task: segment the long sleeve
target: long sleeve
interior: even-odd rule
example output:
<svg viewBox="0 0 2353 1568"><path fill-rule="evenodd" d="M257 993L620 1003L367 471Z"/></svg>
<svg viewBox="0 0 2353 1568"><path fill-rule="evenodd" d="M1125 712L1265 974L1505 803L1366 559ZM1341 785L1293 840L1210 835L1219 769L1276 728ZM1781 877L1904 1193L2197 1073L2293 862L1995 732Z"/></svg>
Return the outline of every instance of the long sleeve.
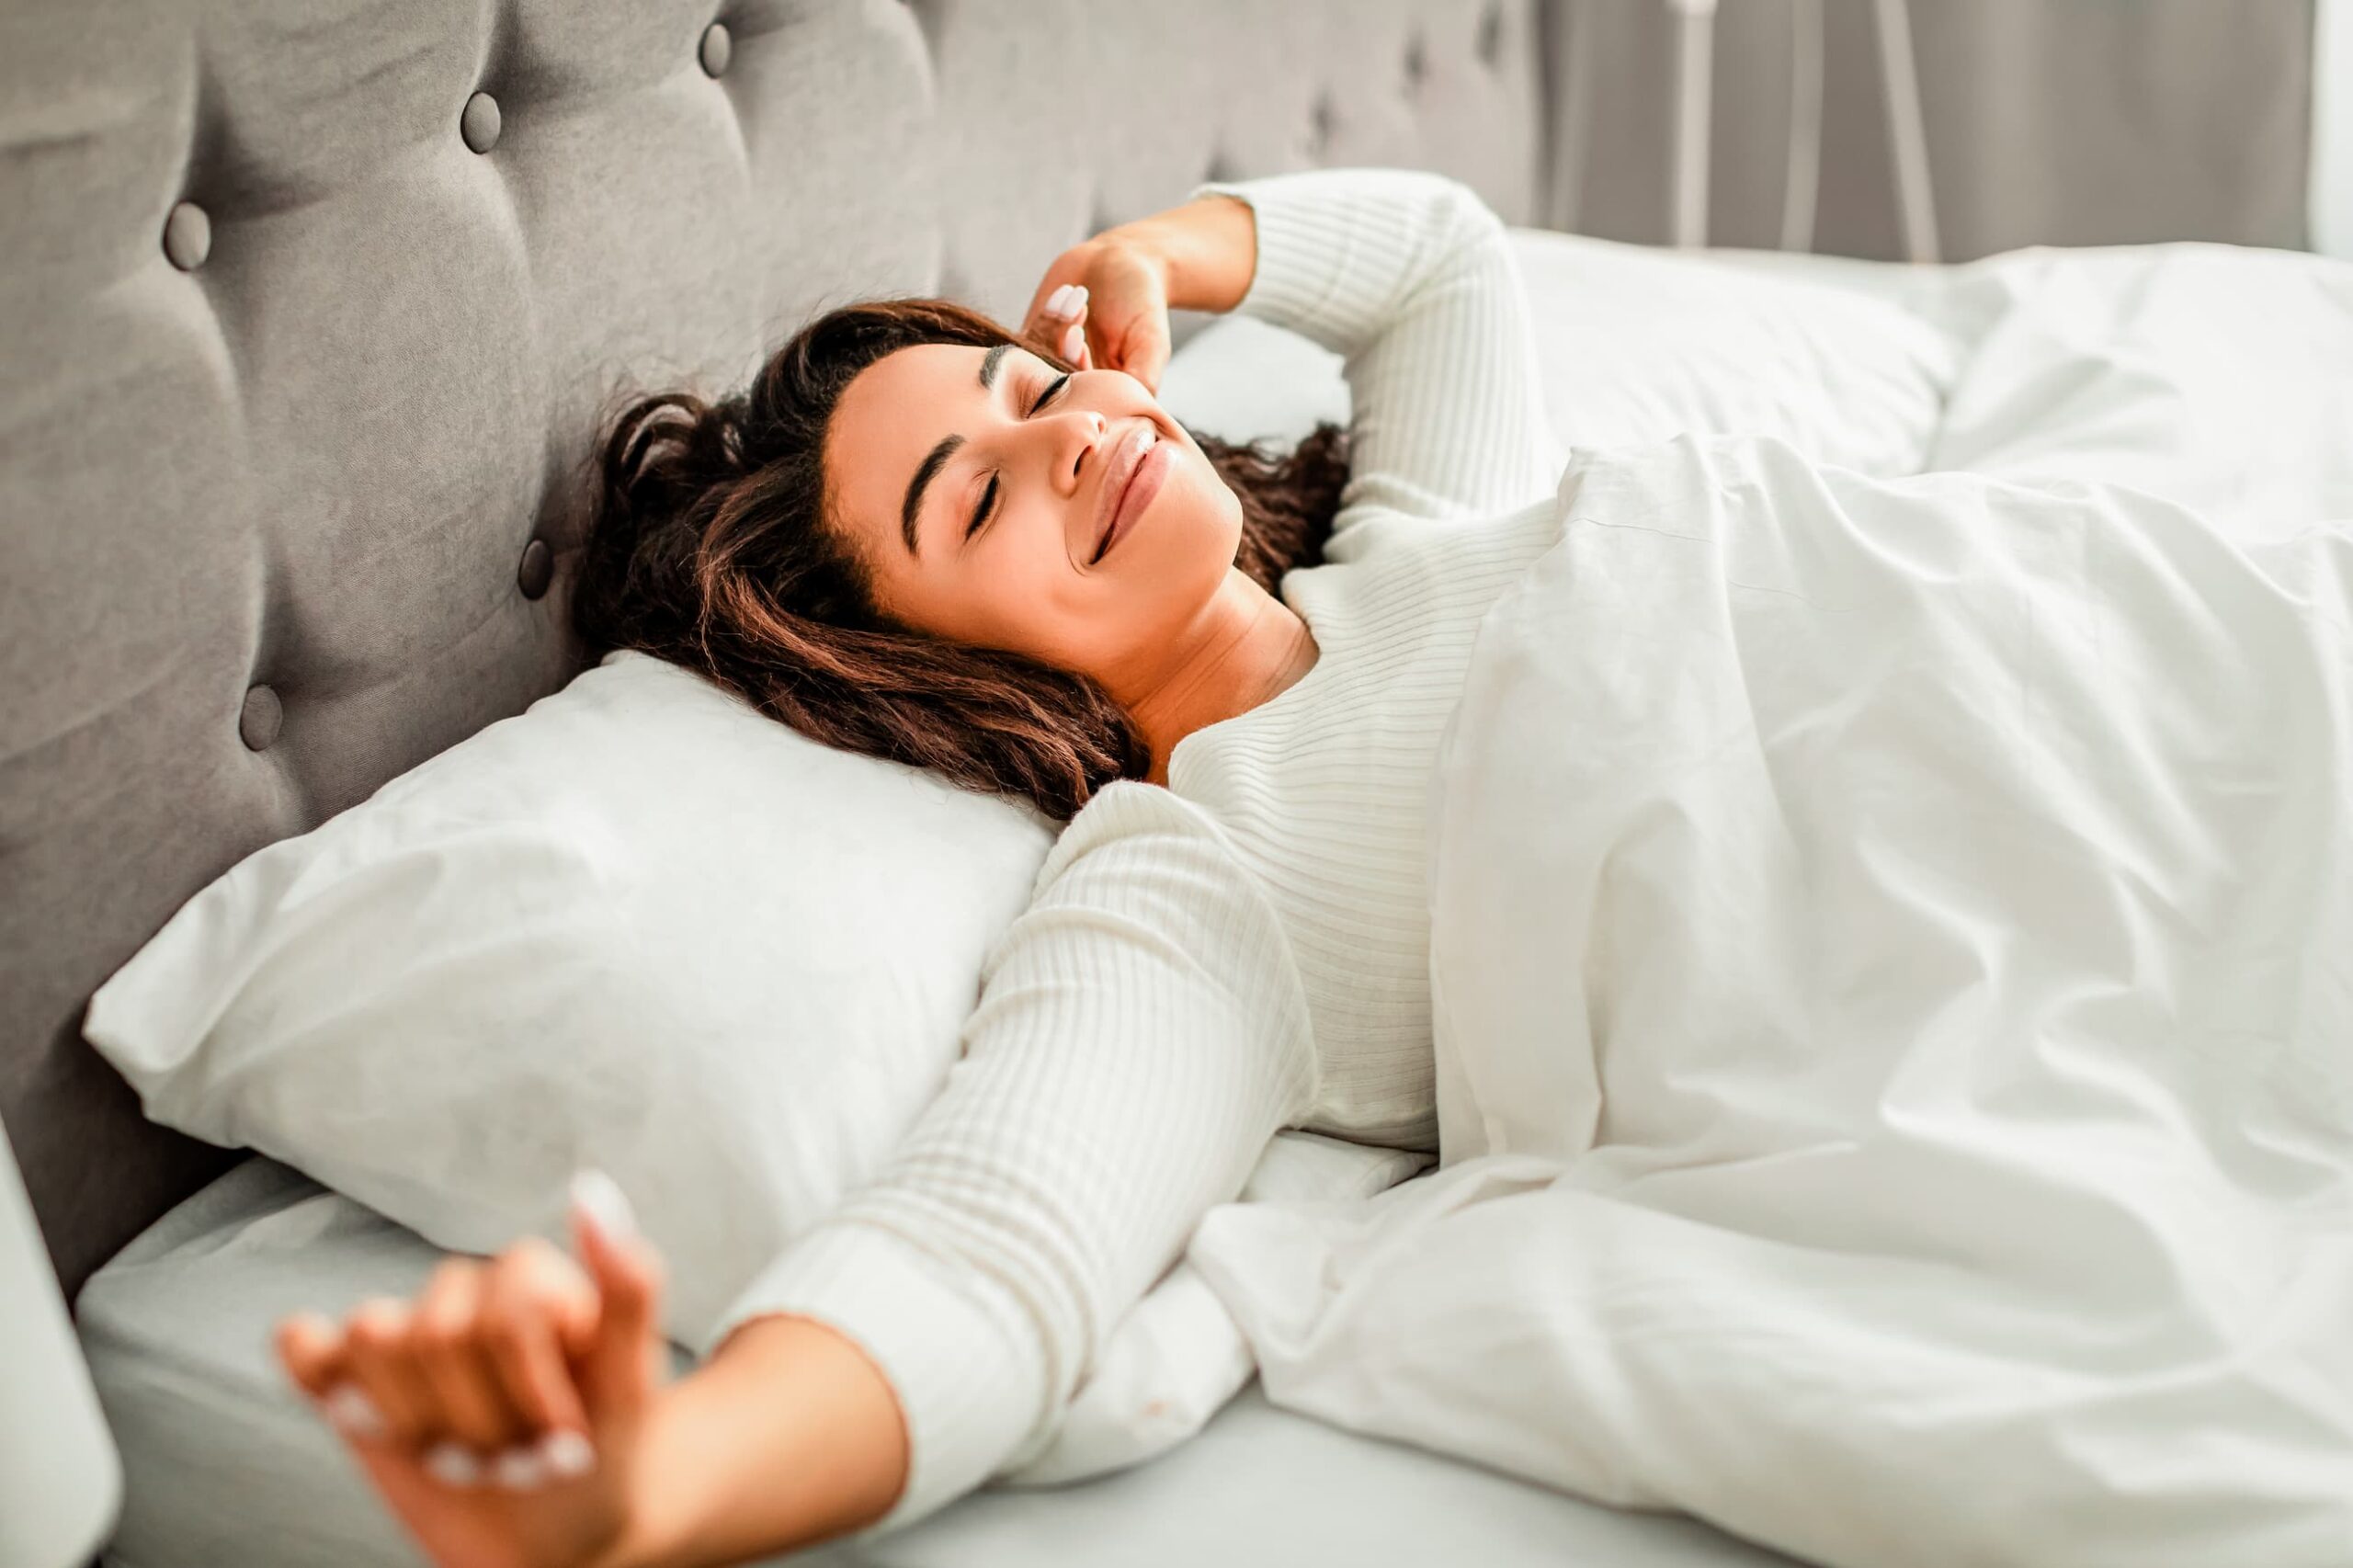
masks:
<svg viewBox="0 0 2353 1568"><path fill-rule="evenodd" d="M1524 287L1502 222L1467 186L1440 175L1403 169L1347 167L1199 185L1192 194L1223 193L1249 203L1256 217L1257 253L1254 279L1236 309L1301 334L1342 356L1351 399L1351 473L1335 524L1334 560L1347 558L1347 531L1370 515L1390 512L1436 518L1484 515L1527 505L1554 489L1564 460L1546 418Z"/></svg>
<svg viewBox="0 0 2353 1568"><path fill-rule="evenodd" d="M911 1427L911 1474L899 1502L861 1538L896 1530L1026 1460L1051 1441L1060 1413L1119 1320L1175 1262L1202 1213L1238 1195L1275 1132L1302 1116L1316 1096L1316 1057L1286 938L1270 907L1200 810L1157 788L1120 782L1103 790L1074 820L1040 869L1038 896L991 952L961 1060L885 1167L763 1271L722 1316L706 1350L747 1318L784 1312L824 1321L862 1346L894 1388Z"/></svg>

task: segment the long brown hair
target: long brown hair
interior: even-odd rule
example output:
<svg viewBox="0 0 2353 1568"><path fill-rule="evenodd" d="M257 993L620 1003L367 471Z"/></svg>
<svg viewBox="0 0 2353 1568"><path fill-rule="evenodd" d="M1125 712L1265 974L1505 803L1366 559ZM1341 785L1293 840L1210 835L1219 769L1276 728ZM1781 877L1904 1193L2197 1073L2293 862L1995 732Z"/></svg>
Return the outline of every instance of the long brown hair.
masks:
<svg viewBox="0 0 2353 1568"><path fill-rule="evenodd" d="M826 428L842 392L859 370L901 347L927 342L988 347L1019 340L989 317L948 300L908 298L860 301L819 315L772 355L746 389L711 402L686 391L642 397L624 407L603 437L591 528L570 600L573 623L591 656L631 647L698 671L797 731L832 745L933 770L970 790L1026 797L1053 819L1067 821L1108 781L1145 776L1152 759L1138 728L1093 679L1010 653L953 643L897 625L879 611L863 561L830 518L822 456ZM1271 593L1285 571L1319 561L1348 470L1346 432L1327 421L1289 451L1192 434L1243 507L1237 565Z"/></svg>

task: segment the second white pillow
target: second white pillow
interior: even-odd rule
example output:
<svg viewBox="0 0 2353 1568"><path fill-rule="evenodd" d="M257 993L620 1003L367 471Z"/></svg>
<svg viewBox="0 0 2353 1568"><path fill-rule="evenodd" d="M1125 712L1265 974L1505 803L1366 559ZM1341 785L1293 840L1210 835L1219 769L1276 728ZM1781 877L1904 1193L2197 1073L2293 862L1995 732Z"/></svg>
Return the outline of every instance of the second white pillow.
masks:
<svg viewBox="0 0 2353 1568"><path fill-rule="evenodd" d="M452 1249L488 1254L528 1232L561 1237L567 1180L577 1165L600 1165L621 1184L670 1266L665 1328L692 1349L753 1274L883 1162L955 1061L986 949L1026 905L1054 829L1027 806L966 792L915 770L818 745L685 669L624 651L531 707L427 761L313 831L259 849L194 897L91 1000L85 1032L139 1093L150 1118L216 1143L258 1149Z"/></svg>
<svg viewBox="0 0 2353 1568"><path fill-rule="evenodd" d="M1777 436L1813 460L1890 478L1925 467L1967 346L1898 300L1931 296L1946 272L1841 259L1677 253L1542 231L1514 229L1509 236L1525 287L1550 425L1563 449L1650 443L1685 433ZM1161 400L1187 426L1236 440L1265 437L1290 445L1324 419L1346 426L1351 406L1339 357L1302 337L1252 318L1228 315L1201 329L1170 362Z"/></svg>

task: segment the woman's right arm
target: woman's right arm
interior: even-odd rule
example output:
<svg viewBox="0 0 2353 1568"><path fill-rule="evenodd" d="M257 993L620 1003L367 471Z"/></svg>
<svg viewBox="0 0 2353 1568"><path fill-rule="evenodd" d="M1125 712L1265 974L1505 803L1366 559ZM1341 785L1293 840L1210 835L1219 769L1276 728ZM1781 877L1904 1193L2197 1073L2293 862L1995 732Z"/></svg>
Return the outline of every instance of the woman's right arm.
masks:
<svg viewBox="0 0 2353 1568"><path fill-rule="evenodd" d="M712 1330L713 1410L734 1410L760 1437L722 1462L725 1483L697 1483L696 1541L716 1528L747 1552L808 1543L855 1523L872 1534L899 1529L1022 1461L1051 1441L1062 1410L1118 1322L1179 1256L1202 1213L1238 1195L1273 1133L1302 1118L1314 1100L1316 1067L1304 1006L1278 916L1199 810L1158 789L1115 783L1092 801L1047 857L1035 899L992 951L960 1062L881 1172L756 1278ZM812 1450L838 1440L824 1475L808 1473ZM801 1534L818 1506L828 1518L823 1535ZM904 1471L890 1473L903 1415Z"/></svg>
<svg viewBox="0 0 2353 1568"><path fill-rule="evenodd" d="M1049 852L1033 901L990 952L961 1060L876 1176L768 1263L706 1331L703 1364L667 1389L650 1386L657 1262L641 1241L606 1246L588 1227L579 1236L604 1300L541 1247L517 1246L492 1267L512 1290L474 1291L461 1262L446 1290L370 1330L353 1364L395 1428L366 1449L380 1488L441 1562L521 1568L669 1568L744 1561L858 1531L881 1533L907 1525L1040 1451L1112 1328L1180 1256L1202 1213L1239 1194L1271 1137L1313 1105L1317 1063L1287 939L1270 905L1199 810L1159 789L1117 782L1097 795ZM599 1462L567 1483L522 1494L439 1489L419 1466L434 1442L504 1446L556 1429L585 1433ZM321 1325L290 1324L284 1344L290 1372L331 1407L344 1351ZM551 1360L556 1322L609 1346L575 1401ZM542 1346L519 1422L498 1409L508 1341ZM408 1373L422 1366L448 1392L438 1404Z"/></svg>

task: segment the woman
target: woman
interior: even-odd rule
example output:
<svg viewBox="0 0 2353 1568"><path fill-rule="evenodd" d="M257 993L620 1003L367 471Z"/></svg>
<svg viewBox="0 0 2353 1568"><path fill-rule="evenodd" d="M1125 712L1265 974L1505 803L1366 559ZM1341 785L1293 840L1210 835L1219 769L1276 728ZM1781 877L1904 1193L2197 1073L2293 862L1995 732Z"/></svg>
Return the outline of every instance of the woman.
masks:
<svg viewBox="0 0 2353 1568"><path fill-rule="evenodd" d="M445 1266L418 1300L285 1325L280 1352L434 1557L465 1566L721 1562L916 1519L1037 1452L1113 1326L1188 1244L1287 1404L1612 1501L1678 1507L1813 1562L1881 1562L1894 1550L1967 1562L2098 1556L2138 1562L2341 1562L2353 1367L2340 1327L2353 1294L2353 529L2300 517L2220 521L2124 485L2029 485L1965 472L1882 483L1747 437L1557 455L1546 437L1520 291L1500 223L1462 187L1429 175L1348 169L1222 186L1057 259L1018 338L937 301L854 306L813 324L735 400L654 399L622 417L575 606L585 635L695 666L817 736L1028 799L1069 824L984 973L963 1057L883 1171L754 1278L691 1377L659 1383L658 1267L608 1183L585 1182L575 1221L582 1269L538 1244ZM1344 354L1354 403L1346 483L1330 434L1279 463L1195 440L1154 402L1169 305L1252 312ZM1447 1154L1369 1246L1233 1198L1283 1127ZM2123 1521L2112 1497L2209 1449L2224 1455ZM2207 1500L2260 1475L2271 1536Z"/></svg>
<svg viewBox="0 0 2353 1568"><path fill-rule="evenodd" d="M584 1273L542 1244L446 1265L415 1303L369 1302L344 1324L290 1319L279 1349L291 1375L335 1419L391 1506L442 1564L719 1562L913 1522L1037 1447L1114 1324L1176 1257L1202 1213L1236 1195L1272 1133L1292 1126L1386 1146L1436 1149L1422 827L1430 767L1483 610L1555 539L1559 456L1545 427L1521 288L1500 222L1462 185L1421 172L1338 169L1199 187L1188 204L1090 239L1048 267L1019 336L938 301L852 305L811 324L733 400L653 399L624 415L606 450L604 494L574 610L593 644L635 646L699 669L819 738L1028 798L1070 824L986 973L963 1061L881 1176L772 1266L727 1316L724 1344L688 1378L658 1386L657 1260L629 1234L608 1183L575 1216ZM1278 464L1193 437L1154 401L1172 307L1256 314L1343 354L1353 403L1345 486L1328 429ZM1330 508L1327 564L1279 574L1313 553Z"/></svg>

